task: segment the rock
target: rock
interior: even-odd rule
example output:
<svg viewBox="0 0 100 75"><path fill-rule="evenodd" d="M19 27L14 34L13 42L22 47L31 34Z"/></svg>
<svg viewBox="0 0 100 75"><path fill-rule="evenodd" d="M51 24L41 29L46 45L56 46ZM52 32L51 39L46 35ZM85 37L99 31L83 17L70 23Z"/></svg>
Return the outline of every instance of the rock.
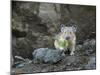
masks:
<svg viewBox="0 0 100 75"><path fill-rule="evenodd" d="M33 62L36 63L40 63L44 62L45 63L56 63L62 59L65 55L62 51L58 50L51 49L47 48L38 48L40 49L36 49L33 53Z"/></svg>
<svg viewBox="0 0 100 75"><path fill-rule="evenodd" d="M96 45L96 41L97 40L93 39L89 41L90 45L95 46Z"/></svg>
<svg viewBox="0 0 100 75"><path fill-rule="evenodd" d="M96 40L94 39L86 39L88 40L84 41L83 45L85 46L89 45L90 46L95 46L96 42Z"/></svg>
<svg viewBox="0 0 100 75"><path fill-rule="evenodd" d="M16 45L17 46L12 46L13 50L13 56L20 56L24 58L30 58L31 60L32 56L33 48L32 47L26 38L16 38L16 43L15 41Z"/></svg>
<svg viewBox="0 0 100 75"><path fill-rule="evenodd" d="M16 68L20 68L25 66L25 64L20 64L16 66Z"/></svg>
<svg viewBox="0 0 100 75"><path fill-rule="evenodd" d="M85 65L85 69L89 69L88 70L92 69L96 69L96 58L94 57L90 57L90 61L89 59L88 64Z"/></svg>
<svg viewBox="0 0 100 75"><path fill-rule="evenodd" d="M66 56L66 57L63 61L63 63L67 65L67 66L76 65L78 64L79 66L80 61L81 61L79 56Z"/></svg>
<svg viewBox="0 0 100 75"><path fill-rule="evenodd" d="M76 50L78 51L82 49L82 45L76 45Z"/></svg>
<svg viewBox="0 0 100 75"><path fill-rule="evenodd" d="M36 41L37 45L36 47L38 48L45 47L54 48L53 42L54 43L53 37L49 36L41 36L39 37L38 37ZM41 42L40 43L40 41L41 41Z"/></svg>
<svg viewBox="0 0 100 75"><path fill-rule="evenodd" d="M24 67L26 65L30 64L32 61L31 60L27 58L28 59L25 59L19 56L17 56L19 60L20 58L20 61L15 62L13 67L20 68Z"/></svg>
<svg viewBox="0 0 100 75"><path fill-rule="evenodd" d="M76 45L76 52L77 50L76 54L81 55L89 55L93 54L93 56L96 52L96 43L95 39L88 39L85 41L84 42L82 45Z"/></svg>

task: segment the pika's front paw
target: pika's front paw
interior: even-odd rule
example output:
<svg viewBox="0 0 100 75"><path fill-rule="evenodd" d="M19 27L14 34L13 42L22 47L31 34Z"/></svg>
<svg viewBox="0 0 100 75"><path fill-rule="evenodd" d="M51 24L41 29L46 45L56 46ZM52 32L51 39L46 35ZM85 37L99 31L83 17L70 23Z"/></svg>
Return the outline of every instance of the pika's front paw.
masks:
<svg viewBox="0 0 100 75"><path fill-rule="evenodd" d="M71 52L70 55L73 56L74 54L74 52Z"/></svg>

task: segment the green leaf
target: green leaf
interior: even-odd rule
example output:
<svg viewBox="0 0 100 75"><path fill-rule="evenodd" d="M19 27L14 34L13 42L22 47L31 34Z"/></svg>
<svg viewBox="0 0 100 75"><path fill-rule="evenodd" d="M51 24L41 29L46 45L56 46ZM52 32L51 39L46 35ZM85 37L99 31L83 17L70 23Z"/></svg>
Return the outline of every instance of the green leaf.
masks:
<svg viewBox="0 0 100 75"><path fill-rule="evenodd" d="M62 39L60 40L59 38L58 43L59 47L63 47L63 48L68 46L68 40L63 39L62 41Z"/></svg>

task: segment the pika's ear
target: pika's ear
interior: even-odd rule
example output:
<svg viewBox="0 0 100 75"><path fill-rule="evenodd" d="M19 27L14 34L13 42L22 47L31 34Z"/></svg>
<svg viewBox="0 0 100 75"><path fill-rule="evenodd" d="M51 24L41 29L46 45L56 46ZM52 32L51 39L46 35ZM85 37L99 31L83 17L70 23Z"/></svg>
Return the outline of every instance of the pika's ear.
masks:
<svg viewBox="0 0 100 75"><path fill-rule="evenodd" d="M65 27L65 25L63 24L61 24L61 27Z"/></svg>
<svg viewBox="0 0 100 75"><path fill-rule="evenodd" d="M73 26L72 25L73 32L76 32L77 31L77 27Z"/></svg>
<svg viewBox="0 0 100 75"><path fill-rule="evenodd" d="M61 32L63 32L65 27L67 27L63 24L61 24Z"/></svg>

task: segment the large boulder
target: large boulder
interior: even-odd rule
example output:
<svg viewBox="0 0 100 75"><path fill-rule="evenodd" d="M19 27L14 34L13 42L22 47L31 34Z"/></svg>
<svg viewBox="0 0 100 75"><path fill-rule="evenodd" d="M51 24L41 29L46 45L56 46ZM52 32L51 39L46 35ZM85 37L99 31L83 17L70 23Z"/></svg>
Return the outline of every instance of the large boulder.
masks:
<svg viewBox="0 0 100 75"><path fill-rule="evenodd" d="M62 51L58 50L51 49L47 48L38 48L40 49L36 49L33 53L33 62L36 63L40 63L44 62L45 63L56 63L62 59L65 55Z"/></svg>

